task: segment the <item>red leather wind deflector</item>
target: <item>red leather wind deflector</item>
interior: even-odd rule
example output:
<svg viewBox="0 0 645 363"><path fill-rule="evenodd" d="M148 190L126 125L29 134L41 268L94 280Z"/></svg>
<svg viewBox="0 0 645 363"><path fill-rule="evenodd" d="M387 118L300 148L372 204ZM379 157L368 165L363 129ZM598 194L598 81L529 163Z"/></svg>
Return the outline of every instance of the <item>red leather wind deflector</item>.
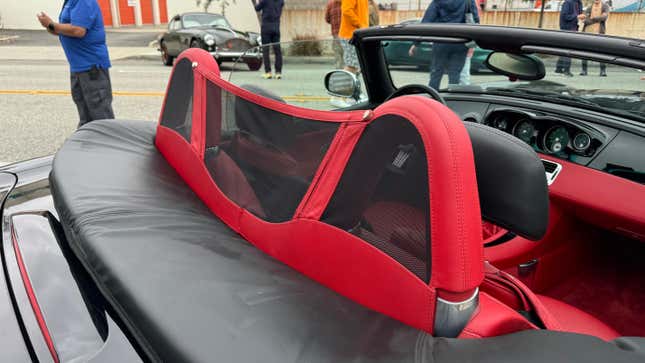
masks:
<svg viewBox="0 0 645 363"><path fill-rule="evenodd" d="M166 111L173 100L167 95L155 141L157 148L185 181L218 217L252 244L277 259L324 285L370 308L430 333L456 336L477 306L477 289L483 278L483 256L481 219L472 151L469 137L459 118L446 107L429 99L417 96L400 97L387 103L373 111L329 112L299 108L248 91L220 79L217 64L207 52L192 49L183 53L177 60L168 88L171 93L178 65L190 63L192 69L193 93L185 115L192 125L182 120L167 120ZM352 152L364 131L371 123L390 116L401 118L412 124L420 136L427 159L430 231L429 282L424 281L388 254L350 232L323 222L321 216L335 191ZM239 156L240 139L252 143L256 138L247 136L240 125L234 138L218 129L227 122L226 117L209 114L212 107L222 107L224 97L232 97L254 107L260 107L273 115L267 122L289 122L292 118L329 126L333 129L313 175L301 176L309 182L288 217L270 219L275 207L255 204L259 196L247 191L255 181L247 183L217 183L213 180L223 176L210 169L205 160L213 155L218 161L215 166ZM456 307L468 314L459 318L457 332L449 310ZM237 166L232 165L228 176L239 174ZM258 142L256 149L270 155ZM253 208L238 203L253 203ZM240 186L232 191L232 185Z"/></svg>

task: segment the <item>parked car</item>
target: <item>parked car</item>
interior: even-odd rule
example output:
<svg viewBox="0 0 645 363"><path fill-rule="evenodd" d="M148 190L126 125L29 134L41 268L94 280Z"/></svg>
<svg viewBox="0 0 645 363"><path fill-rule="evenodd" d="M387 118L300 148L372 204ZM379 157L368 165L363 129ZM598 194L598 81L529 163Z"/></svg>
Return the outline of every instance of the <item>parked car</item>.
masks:
<svg viewBox="0 0 645 363"><path fill-rule="evenodd" d="M162 63L171 67L175 58L183 51L189 48L199 48L208 51L219 64L226 62L244 62L250 70L259 70L262 64L262 59L257 47L261 44L261 39L258 33L235 30L223 15L210 13L184 13L173 17L168 25L168 31L158 37L158 41Z"/></svg>
<svg viewBox="0 0 645 363"><path fill-rule="evenodd" d="M411 57L407 52L415 42L411 41L399 41L391 43L383 42L384 51L387 55L389 65L394 67L405 66L414 66L421 70L427 70L431 67L432 53L432 43L428 42L419 43L415 53ZM471 60L471 74L490 71L485 67L484 63L487 57L492 52L476 47ZM402 25L411 24L416 24L420 23L420 19L411 19L401 22Z"/></svg>
<svg viewBox="0 0 645 363"><path fill-rule="evenodd" d="M234 69L227 80L217 76L218 65L207 51L191 48L177 57L159 121L101 120L86 124L67 139L56 155L0 167L1 246L0 311L3 362L441 362L643 362L645 358L645 264L645 158L645 84L639 71L645 69L645 48L640 40L581 33L452 24L428 24L362 29L353 38L362 71L360 76L334 69L331 57L289 59L293 77L277 83ZM411 40L474 41L491 53L485 63L492 75L473 76L469 86L442 84L439 90L427 87L427 74L390 67L383 44ZM565 77L553 72L559 55L588 60L594 72L598 60L606 61L608 77ZM331 109L327 93L357 101L344 109Z"/></svg>

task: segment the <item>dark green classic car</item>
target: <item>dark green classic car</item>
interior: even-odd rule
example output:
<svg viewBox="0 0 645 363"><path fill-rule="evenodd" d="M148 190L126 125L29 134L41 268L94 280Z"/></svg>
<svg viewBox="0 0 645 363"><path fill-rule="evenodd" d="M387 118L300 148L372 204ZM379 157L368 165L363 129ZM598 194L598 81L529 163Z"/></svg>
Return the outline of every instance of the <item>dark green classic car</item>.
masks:
<svg viewBox="0 0 645 363"><path fill-rule="evenodd" d="M389 66L415 66L421 70L427 70L430 68L432 56L432 44L428 42L421 42L412 56L408 54L409 48L413 45L413 41L406 42L400 41L395 42L384 42L383 45L385 54ZM471 62L471 73L477 73L488 70L484 63L491 51L476 47ZM412 24L419 23L421 19L411 19L401 22L401 24Z"/></svg>

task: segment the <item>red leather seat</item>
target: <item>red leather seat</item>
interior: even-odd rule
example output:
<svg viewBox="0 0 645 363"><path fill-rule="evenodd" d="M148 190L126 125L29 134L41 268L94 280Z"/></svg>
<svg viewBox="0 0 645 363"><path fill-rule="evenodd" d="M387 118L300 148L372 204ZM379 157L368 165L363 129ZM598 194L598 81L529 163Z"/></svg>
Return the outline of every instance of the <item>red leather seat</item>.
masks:
<svg viewBox="0 0 645 363"><path fill-rule="evenodd" d="M506 286L500 286L496 289L491 285L492 281L487 278L479 289L489 295L480 297L480 313L474 323L466 328L461 337L482 337L498 335L526 329L538 329L515 311L530 309L530 299L538 299L543 305L542 316L552 322L552 329L595 336L604 340L612 340L620 336L618 332L596 318L566 303L544 296L531 294L530 298L523 295L520 289L513 285L522 283L514 280L506 280ZM412 254L406 259L413 259L424 254L423 234L413 232L423 230L424 222L423 211L401 203L380 201L369 206L365 211L363 216L368 225L374 230L370 233L380 236L378 247L392 255L401 256L406 253ZM508 231L493 224L484 222L482 229L484 242L496 239ZM402 234L400 230L408 230L413 233ZM392 253L390 249L401 249ZM529 289L523 285L522 289Z"/></svg>

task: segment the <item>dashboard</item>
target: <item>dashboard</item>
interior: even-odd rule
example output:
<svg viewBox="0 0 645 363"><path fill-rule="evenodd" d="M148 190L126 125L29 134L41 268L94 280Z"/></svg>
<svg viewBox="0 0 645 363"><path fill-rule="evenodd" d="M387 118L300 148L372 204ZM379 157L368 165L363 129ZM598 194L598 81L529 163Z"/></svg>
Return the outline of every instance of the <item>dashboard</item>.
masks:
<svg viewBox="0 0 645 363"><path fill-rule="evenodd" d="M645 183L645 125L633 121L610 115L566 105L540 101L498 96L467 94L446 94L445 98L449 107L465 121L485 124L507 133L530 145L536 152L553 160L563 160L620 177L641 184Z"/></svg>
<svg viewBox="0 0 645 363"><path fill-rule="evenodd" d="M555 103L492 95L456 94L445 94L445 98L449 107L465 121L485 124L512 135L533 148L542 160L545 169L550 196L555 198L581 220L631 238L645 242L645 204L639 202L645 200L645 124L613 115Z"/></svg>
<svg viewBox="0 0 645 363"><path fill-rule="evenodd" d="M482 123L511 134L531 146L538 152L556 156L568 160L573 155L592 159L596 152L607 142L607 135L587 125L560 117L547 116L529 112L507 109L500 109L489 113Z"/></svg>

